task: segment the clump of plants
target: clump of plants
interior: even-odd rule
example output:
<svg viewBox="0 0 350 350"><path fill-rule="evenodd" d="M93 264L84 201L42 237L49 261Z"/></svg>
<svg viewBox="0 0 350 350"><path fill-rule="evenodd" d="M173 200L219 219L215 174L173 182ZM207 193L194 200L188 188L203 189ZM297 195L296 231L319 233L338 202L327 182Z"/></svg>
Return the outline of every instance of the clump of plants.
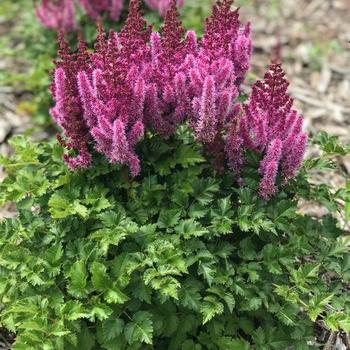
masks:
<svg viewBox="0 0 350 350"><path fill-rule="evenodd" d="M31 143L23 137L11 139L16 154L10 159L0 159L9 176L1 183L0 203L16 202L18 218L4 220L0 225L0 325L17 334L13 350L27 349L116 349L224 350L233 349L318 349L314 328L315 322L332 331L350 331L349 304L350 255L345 239L345 222L350 216L350 186L333 192L327 185L316 185L309 181L310 171L334 169L333 157L349 153L350 146L343 146L333 137L322 134L312 141L320 150L320 157L302 162L308 136L302 131L303 118L295 111L287 90L288 84L280 64L273 63L263 79L254 84L248 101L241 103L240 86L248 69L252 46L249 25L241 25L238 11L231 10L232 0L218 1L206 23L203 38L198 41L194 32L184 32L173 0L160 33L153 32L139 14L139 1L131 0L127 22L120 33L112 32L107 36L100 27L93 51L81 40L76 51L69 48L62 38L51 90L55 104L50 113L62 130L59 142ZM329 213L319 219L300 213L297 206L300 199L318 202L327 207Z"/></svg>

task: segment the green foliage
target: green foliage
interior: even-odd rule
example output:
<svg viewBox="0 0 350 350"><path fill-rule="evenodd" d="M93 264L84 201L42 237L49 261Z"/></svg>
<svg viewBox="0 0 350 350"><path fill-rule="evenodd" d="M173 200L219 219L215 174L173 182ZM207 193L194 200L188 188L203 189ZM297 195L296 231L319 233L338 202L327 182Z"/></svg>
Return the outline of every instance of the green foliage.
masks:
<svg viewBox="0 0 350 350"><path fill-rule="evenodd" d="M152 137L139 146L143 156L142 175L132 180L128 178L126 169L108 164L100 156L94 155L94 166L87 171L69 172L61 159L62 149L54 143L33 144L21 136L11 140L15 153L11 159L4 158L0 161L9 176L0 184L0 204L16 202L19 217L0 222L0 321L2 326L17 333L14 350L82 349L87 350L159 349L182 350L317 349L313 332L313 321L321 321L331 330L350 330L350 295L345 291L350 279L350 256L339 217L349 216L350 185L335 192L324 185L314 185L307 179L311 170L328 170L333 156L345 154L347 150L335 139L323 134L314 139L322 151L320 157L306 162L298 177L268 202L256 196L259 178L255 160L251 159L244 170L247 186L239 189L230 174L218 174L204 161L199 148L183 127L166 145L158 137ZM317 219L297 212L299 198L317 201L329 208L329 214Z"/></svg>

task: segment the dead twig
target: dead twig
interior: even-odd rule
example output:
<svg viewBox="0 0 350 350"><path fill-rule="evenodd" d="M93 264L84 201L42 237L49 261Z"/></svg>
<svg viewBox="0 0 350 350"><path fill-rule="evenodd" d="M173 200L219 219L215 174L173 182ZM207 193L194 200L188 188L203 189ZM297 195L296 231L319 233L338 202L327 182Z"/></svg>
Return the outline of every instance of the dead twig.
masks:
<svg viewBox="0 0 350 350"><path fill-rule="evenodd" d="M333 345L335 341L337 336L337 332L331 331L331 332L327 341L327 342L324 347L323 350L330 350L332 349L332 345Z"/></svg>
<svg viewBox="0 0 350 350"><path fill-rule="evenodd" d="M344 337L345 344L349 350L350 348L350 333L346 333Z"/></svg>

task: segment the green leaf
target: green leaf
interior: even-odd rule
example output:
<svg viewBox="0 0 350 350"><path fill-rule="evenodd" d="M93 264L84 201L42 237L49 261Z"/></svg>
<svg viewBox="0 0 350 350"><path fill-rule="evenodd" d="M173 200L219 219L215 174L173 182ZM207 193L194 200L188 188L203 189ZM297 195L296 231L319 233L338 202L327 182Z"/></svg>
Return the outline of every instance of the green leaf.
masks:
<svg viewBox="0 0 350 350"><path fill-rule="evenodd" d="M106 272L107 268L101 263L94 261L91 266L92 280L93 286L98 290L106 290L108 287L110 283Z"/></svg>
<svg viewBox="0 0 350 350"><path fill-rule="evenodd" d="M219 186L215 179L196 179L194 183L192 184L193 190L193 196L198 203L205 206L209 204L214 198L214 194L219 191Z"/></svg>
<svg viewBox="0 0 350 350"><path fill-rule="evenodd" d="M315 321L319 315L323 312L325 308L330 302L333 298L334 296L335 295L332 294L328 295L322 295L314 296L310 299L308 313L312 321L315 322Z"/></svg>
<svg viewBox="0 0 350 350"><path fill-rule="evenodd" d="M89 313L89 319L93 322L97 319L101 321L108 319L110 315L111 315L113 311L111 308L104 304L95 301L93 304L91 309Z"/></svg>
<svg viewBox="0 0 350 350"><path fill-rule="evenodd" d="M102 332L103 334L104 342L112 340L118 336L122 334L124 327L124 322L123 320L118 318L119 319L109 319L102 322Z"/></svg>
<svg viewBox="0 0 350 350"><path fill-rule="evenodd" d="M60 190L52 195L50 199L48 204L49 206L49 210L53 219L60 219L68 217L72 215L76 215L77 214L84 218L86 218L88 214L88 209L77 200L72 200L68 197L64 191Z"/></svg>
<svg viewBox="0 0 350 350"><path fill-rule="evenodd" d="M248 342L243 339L236 339L228 337L221 337L217 342L217 343L219 350L251 350L252 348Z"/></svg>
<svg viewBox="0 0 350 350"><path fill-rule="evenodd" d="M109 289L106 294L105 296L105 300L109 303L122 304L129 300L129 297L116 287L112 287L114 288Z"/></svg>
<svg viewBox="0 0 350 350"><path fill-rule="evenodd" d="M203 302L200 308L200 311L203 316L203 324L207 323L217 315L223 314L224 308L223 304L218 301L216 297L210 296L206 296L208 297L205 297Z"/></svg>
<svg viewBox="0 0 350 350"><path fill-rule="evenodd" d="M86 269L85 264L83 260L77 260L72 266L68 274L70 281L68 289L71 294L77 297L80 297L86 294L87 270L86 272Z"/></svg>
<svg viewBox="0 0 350 350"><path fill-rule="evenodd" d="M175 158L178 159L179 164L181 164L184 168L188 168L190 166L197 165L195 164L203 163L205 160L201 154L198 151L191 147L187 145L182 145L177 149L176 153Z"/></svg>
<svg viewBox="0 0 350 350"><path fill-rule="evenodd" d="M180 284L178 280L171 276L165 276L167 277L156 278L152 279L150 284L153 289L160 291L160 293L164 296L168 297L169 296L175 299L178 299L178 289L180 288Z"/></svg>
<svg viewBox="0 0 350 350"><path fill-rule="evenodd" d="M180 218L181 214L181 210L176 209L172 209L170 210L162 210L160 213L158 221L158 227L161 228L171 228L175 226L178 222Z"/></svg>
<svg viewBox="0 0 350 350"><path fill-rule="evenodd" d="M82 303L79 301L73 300L69 300L64 306L62 310L62 312L69 321L74 321L78 319L87 317L87 314L84 308Z"/></svg>
<svg viewBox="0 0 350 350"><path fill-rule="evenodd" d="M350 151L350 144L349 144L345 146L341 145L340 140L339 142L339 137L333 136L331 136L325 132L319 132L313 140L314 143L320 146L323 151L327 154L334 155L339 155L343 156L348 154Z"/></svg>
<svg viewBox="0 0 350 350"><path fill-rule="evenodd" d="M211 285L214 279L215 273L216 272L210 264L204 263L200 263L198 270L198 272L199 274L204 276L204 277L210 286Z"/></svg>
<svg viewBox="0 0 350 350"><path fill-rule="evenodd" d="M249 310L257 310L261 307L262 303L262 299L257 297L252 297L254 298L250 298L248 302L249 308Z"/></svg>
<svg viewBox="0 0 350 350"><path fill-rule="evenodd" d="M78 340L77 342L81 348L82 349L91 350L94 348L95 342L95 338L92 332L84 325L84 326L78 336Z"/></svg>
<svg viewBox="0 0 350 350"><path fill-rule="evenodd" d="M188 220L184 220L180 221L179 225L175 227L175 232L176 232L181 235L186 239L189 239L193 237L199 237L204 235L208 233L208 230L203 227L197 222L193 219L186 219Z"/></svg>
<svg viewBox="0 0 350 350"><path fill-rule="evenodd" d="M202 286L201 285L198 281L193 279L189 279L183 286L180 291L179 294L179 300L180 302L183 306L196 311L200 309L201 301L201 297L200 290Z"/></svg>
<svg viewBox="0 0 350 350"><path fill-rule="evenodd" d="M152 344L153 330L152 315L148 312L140 311L136 313L132 316L132 321L127 324L124 331L127 340L129 344L133 344L137 342L140 342L148 344Z"/></svg>

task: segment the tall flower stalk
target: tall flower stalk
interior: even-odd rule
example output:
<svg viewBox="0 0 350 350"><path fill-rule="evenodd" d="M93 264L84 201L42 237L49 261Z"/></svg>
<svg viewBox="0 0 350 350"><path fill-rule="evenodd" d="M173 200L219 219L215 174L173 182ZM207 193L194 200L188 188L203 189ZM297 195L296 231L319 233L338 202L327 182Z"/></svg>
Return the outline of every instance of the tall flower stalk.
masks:
<svg viewBox="0 0 350 350"><path fill-rule="evenodd" d="M288 83L280 63L271 64L263 80L257 81L253 86L248 104L244 106L244 112L239 121L238 128L231 129L226 148L229 163L233 171L239 173L241 166L244 162L243 158L244 150L252 150L263 156L260 168L260 173L263 177L260 190L262 197L268 197L276 191L275 182L278 169L280 168L284 184L294 176L301 163L307 142L307 135L302 131L303 119L293 108L293 100L288 94Z"/></svg>
<svg viewBox="0 0 350 350"><path fill-rule="evenodd" d="M73 0L41 0L41 3L35 7L35 12L37 17L43 26L52 29L60 30L64 32L68 32L74 30L76 26L75 15L75 11L74 7Z"/></svg>

